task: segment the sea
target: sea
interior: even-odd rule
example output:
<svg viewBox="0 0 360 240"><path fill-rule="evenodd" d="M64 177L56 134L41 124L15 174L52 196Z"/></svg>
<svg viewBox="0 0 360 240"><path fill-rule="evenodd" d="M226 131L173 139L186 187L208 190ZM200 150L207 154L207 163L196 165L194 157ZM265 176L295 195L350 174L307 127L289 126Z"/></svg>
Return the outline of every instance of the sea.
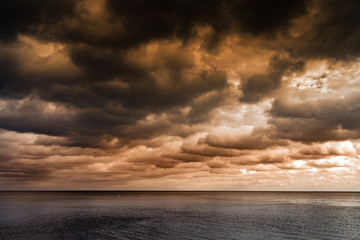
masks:
<svg viewBox="0 0 360 240"><path fill-rule="evenodd" d="M85 240L102 239L221 239L360 239L360 192L205 192L137 191L133 192L97 191L50 191L6 192L2 191L0 195L0 240L20 239L24 240L81 239Z"/></svg>

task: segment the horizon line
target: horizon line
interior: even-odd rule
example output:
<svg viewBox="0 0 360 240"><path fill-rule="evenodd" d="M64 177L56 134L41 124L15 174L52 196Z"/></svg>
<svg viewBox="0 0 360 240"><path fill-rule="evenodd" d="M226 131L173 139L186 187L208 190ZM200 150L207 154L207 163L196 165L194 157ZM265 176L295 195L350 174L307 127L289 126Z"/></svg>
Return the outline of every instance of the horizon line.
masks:
<svg viewBox="0 0 360 240"><path fill-rule="evenodd" d="M351 191L347 190L342 191L340 190L0 190L0 192L122 192L126 193L127 192L134 192L132 193L140 192L230 192L240 192L272 192L293 193L360 193L360 190L355 190Z"/></svg>

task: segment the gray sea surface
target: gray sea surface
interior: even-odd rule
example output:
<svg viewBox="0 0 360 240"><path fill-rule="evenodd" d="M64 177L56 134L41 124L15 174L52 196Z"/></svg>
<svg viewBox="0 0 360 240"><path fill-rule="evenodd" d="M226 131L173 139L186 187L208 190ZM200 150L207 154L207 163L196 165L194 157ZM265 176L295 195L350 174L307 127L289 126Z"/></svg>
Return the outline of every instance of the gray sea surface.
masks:
<svg viewBox="0 0 360 240"><path fill-rule="evenodd" d="M54 239L82 239L86 240L97 239L360 239L360 193L318 192L81 192L0 192L0 240L22 239L27 240L37 239L41 240Z"/></svg>

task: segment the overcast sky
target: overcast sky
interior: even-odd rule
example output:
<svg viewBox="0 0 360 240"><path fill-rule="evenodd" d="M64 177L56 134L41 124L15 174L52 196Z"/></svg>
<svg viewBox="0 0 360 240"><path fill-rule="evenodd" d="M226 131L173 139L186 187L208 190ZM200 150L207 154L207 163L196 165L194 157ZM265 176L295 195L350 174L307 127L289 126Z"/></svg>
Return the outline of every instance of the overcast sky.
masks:
<svg viewBox="0 0 360 240"><path fill-rule="evenodd" d="M114 0L0 0L0 189L189 190L360 190L360 0L273 0L151 0L118 1Z"/></svg>

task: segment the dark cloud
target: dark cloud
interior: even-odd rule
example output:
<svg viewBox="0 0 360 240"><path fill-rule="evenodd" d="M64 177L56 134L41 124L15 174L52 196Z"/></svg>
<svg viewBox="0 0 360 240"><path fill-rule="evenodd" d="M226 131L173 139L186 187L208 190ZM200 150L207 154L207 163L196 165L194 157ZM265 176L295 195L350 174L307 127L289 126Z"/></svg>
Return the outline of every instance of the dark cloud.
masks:
<svg viewBox="0 0 360 240"><path fill-rule="evenodd" d="M20 105L8 104L6 110L0 120L2 128L24 132L28 131L53 135L71 135L75 132L86 136L110 133L118 136L121 132L125 137L128 130L114 130L115 126L125 126L133 123L151 113L158 113L165 110L170 110L175 107L185 106L192 103L193 99L209 91L223 89L226 85L226 76L224 72L215 70L199 71L188 76L181 72L185 69L175 63L176 67L169 66L157 66L153 71L160 71L160 76L155 78L148 71L130 75L119 71L116 78L96 81L87 79L86 75L70 80L64 81L61 77L61 73L56 78L52 77L54 73L43 76L26 74L19 71L16 59L12 61L15 66L13 72L11 68L4 69L1 79L3 83L2 96L10 100L14 98L24 99ZM67 113L60 116L55 112L50 114L43 111L47 105L46 100L66 107ZM195 104L194 121L206 110L196 111L200 104ZM217 104L216 102L205 106L210 107ZM24 117L28 120L23 122ZM165 84L164 86L159 81Z"/></svg>
<svg viewBox="0 0 360 240"><path fill-rule="evenodd" d="M360 36L359 28L360 22L359 12L360 10L360 5L358 1L351 0L339 1L331 1L321 0L319 1L306 1L306 14L296 14L292 21L284 21L288 24L291 22L290 27L283 31L283 36L278 38L274 41L265 40L265 45L269 43L269 47L276 50L287 54L287 58L280 58L274 59L270 62L268 70L263 74L256 74L245 80L242 88L243 92L242 101L255 103L267 96L275 89L280 87L282 77L300 71L306 61L317 59L325 59L333 61L351 61L355 59L359 56L360 51L358 43ZM305 4L299 2L297 8L305 7ZM289 7L287 12L291 13L291 7ZM281 17L277 18L273 18L280 21ZM261 28L267 25L262 23ZM271 14L277 11L269 11ZM248 16L252 16L250 11ZM257 1L253 4L256 5ZM272 2L267 3L272 4Z"/></svg>
<svg viewBox="0 0 360 240"><path fill-rule="evenodd" d="M9 166L9 168L0 168L0 178L4 181L15 180L13 181L20 182L25 182L32 183L37 181L41 181L48 180L50 177L49 172L50 174L50 171L46 169L41 169L37 170L31 167L28 168L30 169L17 169L13 166Z"/></svg>
<svg viewBox="0 0 360 240"><path fill-rule="evenodd" d="M106 25L103 29L106 33L94 33L91 28L83 26L92 22L88 18L92 9L86 8L87 4L95 4L95 2L85 3L81 1L38 1L34 4L27 1L17 0L15 1L2 1L1 7L2 11L1 26L6 27L2 38L13 38L19 33L36 33L47 39L55 38L62 41L79 42L99 46L106 46L126 48L130 46L150 41L175 37L187 39L193 34L193 27L197 25L209 25L217 32L224 33L234 28L238 30L255 34L274 32L289 25L293 18L305 13L307 2L298 0L289 2L289 1L278 0L270 2L266 1L255 1L244 0L222 1L213 0L209 1L200 0L195 2L174 0L170 1L158 0L149 2L141 0L131 1L115 1L111 0L105 1L106 8L110 12L110 16L101 15L105 18L98 21L105 21ZM97 2L103 4L102 0ZM111 31L106 31L109 27Z"/></svg>
<svg viewBox="0 0 360 240"><path fill-rule="evenodd" d="M240 99L240 101L254 103L269 95L272 91L280 87L282 79L284 75L296 72L302 71L304 67L305 63L302 61L298 61L291 59L276 56L271 59L269 65L269 69L265 73L261 74L257 74L252 76L244 82L244 84L241 88L243 92L243 95Z"/></svg>
<svg viewBox="0 0 360 240"><path fill-rule="evenodd" d="M359 45L357 43L360 39L360 30L359 32L360 18L359 13L360 9L360 5L359 1L353 0L338 1L334 0L323 0L321 1L310 1L310 11L309 15L305 17L303 24L303 34L297 37L294 48L290 51L294 51L297 55L313 58L350 59L359 55L360 51Z"/></svg>
<svg viewBox="0 0 360 240"><path fill-rule="evenodd" d="M141 0L122 2L109 0L107 3L108 9L117 16L124 25L125 33L121 39L120 44L126 46L140 43L145 41L175 37L189 38L192 33L193 27L197 24L209 24L212 26L217 25L225 27L220 18L224 12L224 4L220 1L198 1L194 2L190 1L168 1L158 0L149 2Z"/></svg>
<svg viewBox="0 0 360 240"><path fill-rule="evenodd" d="M16 39L16 38L19 33L26 34L32 34L36 33L39 27L44 24L51 25L63 20L64 18L72 15L77 1L69 0L60 1L50 0L40 0L33 2L22 0L16 0L12 1L1 1L0 6L0 41L10 42Z"/></svg>
<svg viewBox="0 0 360 240"><path fill-rule="evenodd" d="M176 0L170 1L158 0L149 2L141 0L126 2L121 2L110 0L107 3L108 9L116 15L123 24L126 32L120 42L126 46L153 39L158 39L174 37L179 37L187 40L193 33L193 27L197 25L207 25L212 27L216 31L212 39L218 39L219 34L223 34L234 29L254 34L269 33L273 32L288 25L293 18L304 13L306 8L305 1L283 1L279 0L270 2L268 1L251 1L245 0L223 1L214 0L208 1L184 1Z"/></svg>
<svg viewBox="0 0 360 240"><path fill-rule="evenodd" d="M121 96L122 104L137 107L145 103L157 105L175 103L187 101L186 94L192 91L204 91L221 87L221 81L214 85L207 83L208 88L191 85L180 90L176 87L168 90L169 96L159 94L163 90L155 88L154 80L149 75L149 69L142 69L128 62L122 57L128 48L153 41L174 38L187 39L194 35L193 27L197 25L211 26L216 34L224 35L228 32L250 33L261 38L261 34L272 34L278 31L285 33L293 24L303 24L304 22L293 22L297 18L304 19L305 23L311 26L309 30L299 30L298 37L290 38L290 44L286 50L298 57L343 57L357 54L357 43L358 5L357 1L286 1L255 1L242 0L225 2L221 1L197 1L196 3L184 1L141 1L121 2L108 0L104 3L109 15L102 15L101 24L103 32L90 24L91 6L94 2L86 4L80 1L62 1L61 3L45 1L39 1L30 4L26 1L3 1L1 8L3 12L1 22L4 35L2 39L14 39L19 34L30 34L37 38L66 43L73 63L85 71L86 75L77 80L69 79L65 86L77 85L81 87L91 82L107 81L117 77L130 84L130 90L111 91L105 86L94 86L97 92L90 88L88 94L66 98L58 94L47 98L75 103L84 103L83 98L91 98L98 102L104 101L103 97L114 98ZM274 89L280 87L281 77L288 72L295 71L301 66L302 59L292 59L288 60L273 58L266 74L257 74L247 79L242 89L244 94L241 101L256 102ZM40 76L36 75L21 75L11 56L4 56L1 71L1 88L11 95L28 92L35 88L45 89L52 88L51 92L56 90L53 84L59 81L57 75ZM181 86L180 72L185 68L178 62L167 68L172 69L171 77L177 86ZM199 77L209 76L214 73L203 72ZM176 95L185 98L168 99ZM151 92L151 101L145 96ZM67 93L75 94L71 90Z"/></svg>
<svg viewBox="0 0 360 240"><path fill-rule="evenodd" d="M185 153L192 154L201 155L199 156L216 157L218 156L223 157L232 157L240 155L240 153L233 149L223 148L219 147L215 147L204 144L204 139L200 139L197 145L184 145L181 147L181 151Z"/></svg>
<svg viewBox="0 0 360 240"><path fill-rule="evenodd" d="M203 156L195 154L192 154L180 152L178 153L166 153L162 154L162 157L167 158L174 159L183 162L203 162L209 160L209 157L205 156Z"/></svg>
<svg viewBox="0 0 360 240"><path fill-rule="evenodd" d="M263 33L268 34L272 34L277 31L287 29L291 23L293 19L302 15L306 12L307 1L298 0L294 1L279 0L275 1L257 0L258 1L244 0L234 1L228 4L229 10L236 20L237 23L242 31L249 32L255 35L261 34Z"/></svg>
<svg viewBox="0 0 360 240"><path fill-rule="evenodd" d="M51 1L39 1L32 3L25 1L2 1L0 18L2 47L0 65L0 92L2 97L22 99L34 93L41 99L65 105L77 112L69 119L44 115L40 109L24 110L25 106L2 116L0 127L23 132L29 131L53 135L69 136L78 134L87 136L109 134L112 127L132 124L149 114L191 104L195 98L209 91L223 89L226 85L227 76L222 70L210 69L196 70L193 53L185 47L188 41L195 36L194 26L210 26L213 30L213 38L221 40L220 36L239 31L256 35L274 32L289 26L292 19L305 12L305 3L301 1L288 2L284 1L276 1L269 4L266 0L255 3L246 0L229 2L221 1L150 1L129 1L123 2L110 1L64 1L60 3ZM39 66L33 67L31 71L22 69L25 61L34 61L34 58L23 59L17 49L22 49L26 52L33 47L31 44L43 45L33 49L34 53L50 44L62 44L64 57L69 58L61 63L67 64L72 68L45 71L51 66L41 67L44 61L50 61L52 56L37 59ZM204 121L212 107L218 104L198 104L193 107L186 121L194 123ZM163 47L160 42L159 50L152 56L146 56L147 50L140 50L151 42L180 39L183 43L178 46ZM265 78L263 92L267 92L278 85L277 80L270 85ZM249 96L254 90L254 81L250 81L244 92ZM273 77L278 78L284 70L274 70ZM138 62L144 55L150 59L144 64ZM115 131L114 135L120 135L127 130ZM25 117L29 120L25 124L21 119ZM184 74L190 71L196 73ZM218 94L218 101L222 101Z"/></svg>
<svg viewBox="0 0 360 240"><path fill-rule="evenodd" d="M275 101L270 112L272 117L268 122L276 127L275 136L283 138L298 141L321 141L338 140L357 139L360 135L360 128L359 109L358 105L359 99L354 93L353 95L349 95L342 99L327 99L309 102L293 103L285 102L282 100Z"/></svg>
<svg viewBox="0 0 360 240"><path fill-rule="evenodd" d="M337 67L341 68L353 62L359 55L360 2L353 0L336 1L332 0L256 0L204 0L194 1L184 0L124 1L106 0L40 1L2 0L0 6L0 130L0 150L0 180L25 182L63 179L77 183L118 180L122 183L147 179L165 178L173 175L185 179L197 174L215 173L224 175L249 171L275 171L274 169L295 169L341 167L341 161L337 162L336 157L356 158L357 152L351 144L327 141L358 140L360 136L360 99L351 88L356 88L357 67L338 74L330 73ZM331 63L334 69L319 70L319 61ZM307 71L314 72L309 78ZM331 160L321 162L325 157Z"/></svg>

